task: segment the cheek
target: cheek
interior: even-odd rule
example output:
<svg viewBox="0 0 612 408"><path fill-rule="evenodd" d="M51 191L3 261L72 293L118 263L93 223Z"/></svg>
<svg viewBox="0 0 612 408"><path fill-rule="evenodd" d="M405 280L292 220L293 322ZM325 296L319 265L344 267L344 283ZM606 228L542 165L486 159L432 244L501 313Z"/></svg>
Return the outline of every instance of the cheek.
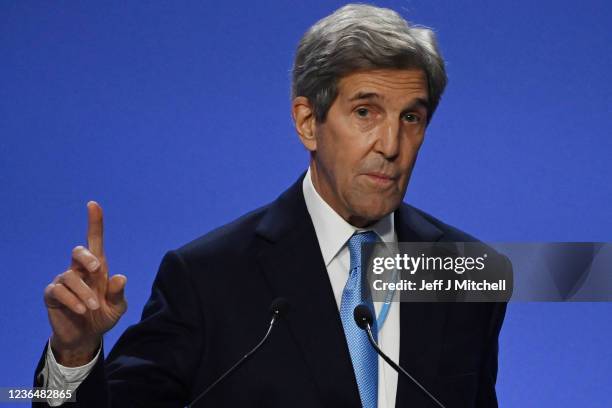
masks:
<svg viewBox="0 0 612 408"><path fill-rule="evenodd" d="M423 136L411 135L413 136L406 137L403 144L401 148L402 156L400 160L402 168L407 169L411 168L414 164L416 160L418 153L423 142Z"/></svg>
<svg viewBox="0 0 612 408"><path fill-rule="evenodd" d="M317 149L317 153L327 169L332 170L334 178L341 179L345 183L357 174L361 163L368 153L367 138L365 135L360 135L355 132L345 130L341 132L326 133L321 139Z"/></svg>

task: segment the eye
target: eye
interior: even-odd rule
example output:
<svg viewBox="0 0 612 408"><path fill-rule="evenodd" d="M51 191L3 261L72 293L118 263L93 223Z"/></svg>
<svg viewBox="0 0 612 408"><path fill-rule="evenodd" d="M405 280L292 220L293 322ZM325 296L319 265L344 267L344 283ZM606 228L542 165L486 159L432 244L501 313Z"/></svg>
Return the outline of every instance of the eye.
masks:
<svg viewBox="0 0 612 408"><path fill-rule="evenodd" d="M356 111L355 111L358 116L362 118L366 118L369 114L370 112L368 108L363 107L356 109Z"/></svg>
<svg viewBox="0 0 612 408"><path fill-rule="evenodd" d="M403 119L408 122L413 123L419 123L421 120L420 116L413 113L406 113L403 115Z"/></svg>

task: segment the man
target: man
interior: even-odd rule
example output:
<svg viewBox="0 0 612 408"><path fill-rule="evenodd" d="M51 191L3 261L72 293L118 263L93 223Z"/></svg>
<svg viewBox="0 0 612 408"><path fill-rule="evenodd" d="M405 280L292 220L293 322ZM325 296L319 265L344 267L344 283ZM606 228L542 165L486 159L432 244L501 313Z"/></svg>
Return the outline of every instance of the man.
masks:
<svg viewBox="0 0 612 408"><path fill-rule="evenodd" d="M78 247L73 251L71 269L57 276L44 292L53 333L37 370L36 384L49 387L78 386L76 395L78 406L185 406L258 342L269 320L268 305L279 295L288 299L292 309L255 356L198 402L202 406L327 407L428 407L434 403L411 382L401 377L376 356L351 318L354 307L366 300L358 286L361 243L379 241L473 241L471 237L402 202L425 133L446 84L445 67L430 29L411 27L394 11L363 5L348 5L316 23L301 39L294 64L292 113L297 133L311 157L308 171L275 201L164 256L140 322L126 330L104 362L101 349L102 337L117 321L127 306L122 292L127 278L117 275L109 277L103 250L101 207L89 202L88 248ZM392 303L385 317L380 316L380 304L376 304L376 336L384 350L447 406L497 407L495 392L498 336L505 310L505 304Z"/></svg>

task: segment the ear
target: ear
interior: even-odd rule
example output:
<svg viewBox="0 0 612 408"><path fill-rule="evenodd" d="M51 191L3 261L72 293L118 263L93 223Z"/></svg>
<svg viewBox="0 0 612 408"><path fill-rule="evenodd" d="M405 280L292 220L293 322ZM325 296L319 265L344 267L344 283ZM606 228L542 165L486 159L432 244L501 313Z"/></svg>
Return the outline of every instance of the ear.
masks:
<svg viewBox="0 0 612 408"><path fill-rule="evenodd" d="M307 97L299 96L292 100L292 115L296 130L305 148L311 152L316 151L315 122L315 118L313 108Z"/></svg>

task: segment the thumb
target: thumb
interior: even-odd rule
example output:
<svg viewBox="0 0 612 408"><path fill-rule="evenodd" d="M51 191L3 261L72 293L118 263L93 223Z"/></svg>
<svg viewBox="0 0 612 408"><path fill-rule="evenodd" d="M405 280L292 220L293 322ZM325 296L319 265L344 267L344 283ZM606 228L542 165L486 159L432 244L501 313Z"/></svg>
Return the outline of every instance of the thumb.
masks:
<svg viewBox="0 0 612 408"><path fill-rule="evenodd" d="M124 292L127 280L126 276L119 274L112 276L108 281L106 299L113 306L125 306L126 302Z"/></svg>

